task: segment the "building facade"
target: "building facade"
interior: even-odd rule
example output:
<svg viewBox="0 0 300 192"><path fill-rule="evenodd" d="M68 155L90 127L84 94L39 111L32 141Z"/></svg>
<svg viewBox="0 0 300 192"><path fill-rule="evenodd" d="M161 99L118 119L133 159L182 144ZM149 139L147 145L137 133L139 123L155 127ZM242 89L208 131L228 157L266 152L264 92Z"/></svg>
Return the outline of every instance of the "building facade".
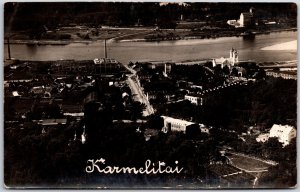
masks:
<svg viewBox="0 0 300 192"><path fill-rule="evenodd" d="M275 77L276 78L280 78L280 77L284 79L292 79L297 80L297 74L296 72L288 71L266 71L266 75L269 76Z"/></svg>
<svg viewBox="0 0 300 192"><path fill-rule="evenodd" d="M254 25L254 8L250 8L249 12L245 12L241 13L239 21L240 25L240 27L249 27Z"/></svg>
<svg viewBox="0 0 300 192"><path fill-rule="evenodd" d="M284 146L288 145L293 138L296 138L296 129L292 126L286 125L282 125L274 124L271 129L270 132L270 137L277 137L279 142L281 142L283 145Z"/></svg>
<svg viewBox="0 0 300 192"><path fill-rule="evenodd" d="M119 62L114 59L105 58L101 58L99 59L97 58L92 61L92 60L75 61L73 60L65 60L59 61L51 65L50 70L52 74L62 74L66 75L75 74L83 74L81 73L98 75L103 74L110 74L118 72L122 70L122 66Z"/></svg>
<svg viewBox="0 0 300 192"><path fill-rule="evenodd" d="M178 119L166 116L160 116L163 118L164 124L162 131L165 133L171 132L174 131L181 132L185 133L188 126L196 124L194 122L190 122L185 120Z"/></svg>
<svg viewBox="0 0 300 192"><path fill-rule="evenodd" d="M235 66L235 64L239 63L238 51L236 49L232 48L232 50L231 48L229 52L229 56L228 58L220 57L222 58L213 59L212 61L213 67L218 66L216 65L221 65L221 68L225 67L223 66L228 66L230 69Z"/></svg>
<svg viewBox="0 0 300 192"><path fill-rule="evenodd" d="M189 101L193 104L197 105L198 106L202 106L204 102L204 98L199 95L186 95L185 94L184 99Z"/></svg>

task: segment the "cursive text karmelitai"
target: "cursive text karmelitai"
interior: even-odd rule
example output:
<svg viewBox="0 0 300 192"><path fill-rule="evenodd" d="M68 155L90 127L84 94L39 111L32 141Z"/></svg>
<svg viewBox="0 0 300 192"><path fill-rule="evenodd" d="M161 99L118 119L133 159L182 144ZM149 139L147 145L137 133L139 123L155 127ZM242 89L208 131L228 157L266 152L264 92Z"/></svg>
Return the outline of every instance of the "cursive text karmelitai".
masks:
<svg viewBox="0 0 300 192"><path fill-rule="evenodd" d="M145 165L142 167L137 168L135 167L125 167L111 166L105 165L105 159L101 158L99 159L95 159L97 160L91 159L87 160L87 164L88 164L85 170L87 173L91 173L95 171L106 174L124 173L135 174L161 174L165 173L168 174L180 173L183 169L178 167L178 161L175 161L175 166L167 166L165 162L158 161L158 163L152 163L150 159L145 161Z"/></svg>

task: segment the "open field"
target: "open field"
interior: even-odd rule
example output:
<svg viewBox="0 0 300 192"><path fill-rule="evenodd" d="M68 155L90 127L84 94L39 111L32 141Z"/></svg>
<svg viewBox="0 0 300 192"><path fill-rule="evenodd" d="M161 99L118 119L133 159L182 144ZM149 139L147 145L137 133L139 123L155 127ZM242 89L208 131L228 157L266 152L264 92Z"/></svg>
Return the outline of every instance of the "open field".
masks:
<svg viewBox="0 0 300 192"><path fill-rule="evenodd" d="M230 160L232 164L233 165L241 169L246 171L247 172L262 172L267 171L267 170L271 165L264 162L260 160L244 156L241 155L231 154L227 156Z"/></svg>

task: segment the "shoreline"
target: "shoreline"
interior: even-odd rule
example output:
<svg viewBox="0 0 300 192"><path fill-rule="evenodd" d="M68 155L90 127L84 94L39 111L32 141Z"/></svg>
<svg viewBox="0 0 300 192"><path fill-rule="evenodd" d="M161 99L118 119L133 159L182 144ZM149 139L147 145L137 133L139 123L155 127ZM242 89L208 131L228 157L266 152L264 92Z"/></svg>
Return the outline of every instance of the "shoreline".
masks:
<svg viewBox="0 0 300 192"><path fill-rule="evenodd" d="M109 41L113 41L122 43L123 42L150 42L171 41L185 40L204 39L216 39L226 37L242 37L244 36L240 34L238 35L233 35L229 36L220 34L219 36L212 36L208 37L198 36L187 36L172 38L165 37L165 38L148 39L144 38L133 38L122 39L122 37L115 37L106 40ZM26 40L14 39L10 39L10 44L25 44L29 46L52 45L67 45L75 43L88 44L96 42L101 42L105 40L103 39L89 40L46 40L48 39L42 40ZM292 28L288 29L281 29L273 30L262 32L258 32L254 35L262 35L272 33L284 32L293 31L297 31L297 28ZM4 41L5 46L7 43L7 41ZM120 40L116 40L119 39L120 38Z"/></svg>
<svg viewBox="0 0 300 192"><path fill-rule="evenodd" d="M6 67L12 65L19 65L22 63L28 62L39 63L59 62L63 61L68 62L93 62L93 59L85 59L81 60L77 59L73 59L53 60L27 60L17 59L11 58L13 59L5 59L4 62L4 67ZM278 61L262 62L257 62L254 60L247 60L239 62L255 62L260 66L280 65L284 64L289 65L293 65L297 66L298 60L287 60L283 61L283 60ZM186 63L200 63L209 61L213 59L213 58L202 58L190 60L185 60L171 61L176 64L181 63L179 64ZM159 62L171 62L168 60L163 60ZM142 62L137 60L133 62ZM122 65L129 65L124 63L123 63Z"/></svg>
<svg viewBox="0 0 300 192"><path fill-rule="evenodd" d="M281 43L276 44L269 46L261 48L261 50L268 51L297 51L297 40L294 40L292 41Z"/></svg>

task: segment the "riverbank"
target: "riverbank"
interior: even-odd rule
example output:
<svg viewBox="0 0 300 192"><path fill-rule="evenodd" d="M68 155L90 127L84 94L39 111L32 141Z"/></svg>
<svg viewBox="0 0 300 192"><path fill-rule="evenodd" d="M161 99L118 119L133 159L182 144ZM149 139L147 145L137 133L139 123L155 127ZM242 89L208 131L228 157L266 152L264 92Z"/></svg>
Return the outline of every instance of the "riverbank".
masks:
<svg viewBox="0 0 300 192"><path fill-rule="evenodd" d="M162 29L156 31L152 29L136 29L132 28L131 30L127 28L121 28L119 29L109 29L101 30L101 34L96 37L91 37L88 39L81 39L74 35L71 36L71 39L64 40L48 39L35 40L29 39L16 39L21 36L12 37L10 40L10 44L25 44L29 46L44 45L66 45L74 43L88 44L106 39L110 42L146 42L169 41L183 40L200 39L215 39L223 37L239 37L245 35L240 31L230 30L224 31L205 29L207 30L198 30L176 29L177 30L169 29ZM256 35L267 34L278 32L297 31L297 28L292 28L288 29L278 29L263 31L257 31L252 34ZM7 44L7 41L4 41L4 44Z"/></svg>
<svg viewBox="0 0 300 192"><path fill-rule="evenodd" d="M297 40L293 40L295 41L291 41L283 43L273 45L262 48L261 50L270 51L287 51L285 50L296 51L297 49Z"/></svg>
<svg viewBox="0 0 300 192"><path fill-rule="evenodd" d="M49 45L66 45L74 43L88 44L94 42L96 42L96 40L10 40L10 44L25 44L29 46ZM7 42L4 42L4 44L7 44Z"/></svg>

